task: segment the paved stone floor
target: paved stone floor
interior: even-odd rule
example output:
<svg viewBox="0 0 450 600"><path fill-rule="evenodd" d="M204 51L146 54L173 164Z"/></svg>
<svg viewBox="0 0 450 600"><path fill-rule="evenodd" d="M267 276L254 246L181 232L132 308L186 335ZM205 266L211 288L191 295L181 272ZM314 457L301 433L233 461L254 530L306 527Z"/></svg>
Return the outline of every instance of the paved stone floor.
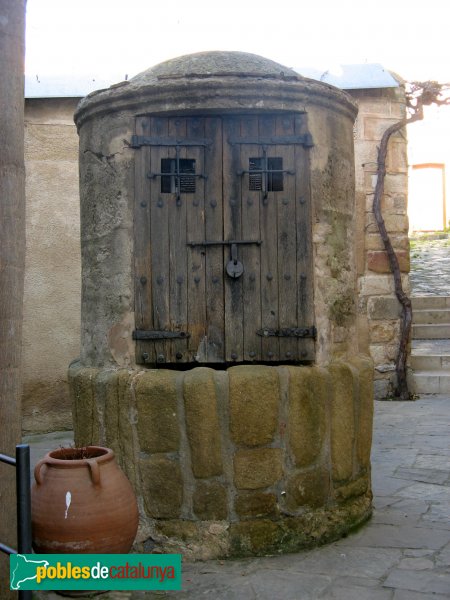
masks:
<svg viewBox="0 0 450 600"><path fill-rule="evenodd" d="M412 294L419 296L427 295L450 296L450 237L439 239L416 238L411 241L411 267L410 278Z"/></svg>
<svg viewBox="0 0 450 600"><path fill-rule="evenodd" d="M373 519L356 533L325 547L289 555L241 560L213 561L183 565L183 589L179 592L111 592L98 596L98 600L129 600L171 598L198 600L302 600L319 599L342 600L441 600L450 596L450 397L426 396L414 402L376 402L374 437L372 460L374 500ZM41 451L55 441L47 436L44 440L35 438L33 445ZM56 600L57 595L40 593L36 598ZM59 444L67 434L57 437Z"/></svg>

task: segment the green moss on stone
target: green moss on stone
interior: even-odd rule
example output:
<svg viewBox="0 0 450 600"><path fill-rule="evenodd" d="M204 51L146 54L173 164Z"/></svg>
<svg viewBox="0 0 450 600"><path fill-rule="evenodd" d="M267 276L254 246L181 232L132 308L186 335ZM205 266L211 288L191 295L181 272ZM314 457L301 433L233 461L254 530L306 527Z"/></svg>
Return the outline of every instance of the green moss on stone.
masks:
<svg viewBox="0 0 450 600"><path fill-rule="evenodd" d="M368 469L370 466L370 458L372 442L374 404L374 389L373 380L374 374L373 363L371 359L364 356L353 358L350 362L355 370L355 375L358 380L358 415L356 449L357 460L361 469Z"/></svg>
<svg viewBox="0 0 450 600"><path fill-rule="evenodd" d="M343 294L334 299L330 307L330 319L335 322L336 325L342 327L346 325L350 319L354 318L355 312L355 299L353 295L349 295Z"/></svg>
<svg viewBox="0 0 450 600"><path fill-rule="evenodd" d="M181 520L160 520L155 523L156 531L160 534L170 538L181 540L184 542L191 542L199 539L199 524L193 521Z"/></svg>
<svg viewBox="0 0 450 600"><path fill-rule="evenodd" d="M177 390L177 372L166 370L151 370L140 375L136 382L136 406L138 415L137 428L141 451L152 453L172 452L178 450L180 438L178 423Z"/></svg>
<svg viewBox="0 0 450 600"><path fill-rule="evenodd" d="M344 363L332 363L329 367L332 384L331 411L331 448L332 476L334 481L345 481L351 479L353 472L353 456L355 440L355 425L354 402L355 385L352 368Z"/></svg>
<svg viewBox="0 0 450 600"><path fill-rule="evenodd" d="M238 494L235 500L235 511L238 516L245 519L250 517L254 518L259 517L276 516L278 513L277 496L273 493L267 493L256 491L252 492L242 492Z"/></svg>
<svg viewBox="0 0 450 600"><path fill-rule="evenodd" d="M256 449L237 451L234 457L234 480L236 488L241 489L256 489L271 486L281 479L283 473L282 460L282 450L278 448L260 448Z"/></svg>
<svg viewBox="0 0 450 600"><path fill-rule="evenodd" d="M358 478L358 479L347 484L347 485L336 488L334 492L335 496L338 501L348 500L350 498L358 497L364 495L368 491L369 485L369 481L367 476Z"/></svg>
<svg viewBox="0 0 450 600"><path fill-rule="evenodd" d="M230 430L232 439L236 444L251 446L263 445L271 442L277 429L279 404L279 384L277 371L270 366L242 365L228 369L229 381L230 415Z"/></svg>
<svg viewBox="0 0 450 600"><path fill-rule="evenodd" d="M328 375L325 369L306 367L291 367L288 369L289 375L289 417L288 422L289 446L293 455L295 466L300 467L306 467L317 460L321 452L325 437L326 427L326 409L329 394L328 383Z"/></svg>
<svg viewBox="0 0 450 600"><path fill-rule="evenodd" d="M328 470L323 467L314 468L304 472L297 473L289 478L286 488L286 505L289 510L297 510L301 507L317 508L323 506L328 502L330 494L330 479Z"/></svg>
<svg viewBox="0 0 450 600"><path fill-rule="evenodd" d="M184 377L184 398L186 421L186 428L191 452L192 470L195 477L204 478L220 475L223 471L221 445L221 433L218 414L216 393L213 369L200 367L186 373Z"/></svg>
<svg viewBox="0 0 450 600"><path fill-rule="evenodd" d="M208 520L225 520L228 516L227 495L225 487L220 482L214 482L198 481L193 496L193 509L195 514L199 519Z"/></svg>
<svg viewBox="0 0 450 600"><path fill-rule="evenodd" d="M140 461L140 470L142 478L142 489L144 497L144 502L146 511L149 516L155 518L179 518L183 497L183 480L179 463L162 455L155 455L149 458L142 458Z"/></svg>

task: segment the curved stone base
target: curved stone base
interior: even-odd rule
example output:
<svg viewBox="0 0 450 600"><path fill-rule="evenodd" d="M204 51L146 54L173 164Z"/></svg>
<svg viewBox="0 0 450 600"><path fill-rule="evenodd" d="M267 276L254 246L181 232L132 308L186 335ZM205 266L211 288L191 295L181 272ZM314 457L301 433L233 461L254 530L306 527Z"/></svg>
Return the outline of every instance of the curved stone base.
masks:
<svg viewBox="0 0 450 600"><path fill-rule="evenodd" d="M301 516L281 516L277 519L259 518L233 523L221 521L206 522L184 521L159 521L155 523L155 528L150 546L147 541L138 545L138 550L143 551L155 547L165 553L181 553L186 560L205 560L216 558L262 556L294 552L334 541L346 535L363 524L370 518L372 511L371 503L372 495L370 492L365 496L347 501L344 505L307 511Z"/></svg>
<svg viewBox="0 0 450 600"><path fill-rule="evenodd" d="M366 520L371 513L370 459L373 407L372 364L366 357L333 363L327 367L241 365L220 372L203 366L184 372L169 370L121 370L86 368L75 362L69 373L74 408L75 440L77 445L100 444L114 449L139 498L142 524L138 541L141 550L177 551L192 559L288 552L337 539Z"/></svg>

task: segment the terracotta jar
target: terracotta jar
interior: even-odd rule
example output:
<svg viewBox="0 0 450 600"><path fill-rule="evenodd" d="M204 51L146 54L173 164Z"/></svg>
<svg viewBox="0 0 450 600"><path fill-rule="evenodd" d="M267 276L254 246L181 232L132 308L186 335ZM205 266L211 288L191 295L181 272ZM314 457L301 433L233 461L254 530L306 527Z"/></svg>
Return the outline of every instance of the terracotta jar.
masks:
<svg viewBox="0 0 450 600"><path fill-rule="evenodd" d="M31 489L33 546L36 553L127 553L132 545L137 531L138 521L138 509L135 495L130 483L117 464L112 449L93 446L82 448L63 448L49 452L36 466L34 471L35 481Z"/></svg>

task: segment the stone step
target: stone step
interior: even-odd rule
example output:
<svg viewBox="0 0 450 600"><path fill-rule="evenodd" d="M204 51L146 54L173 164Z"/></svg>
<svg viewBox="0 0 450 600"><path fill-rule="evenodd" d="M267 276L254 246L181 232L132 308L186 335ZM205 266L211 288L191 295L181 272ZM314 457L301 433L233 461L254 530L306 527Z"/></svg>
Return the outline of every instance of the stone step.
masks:
<svg viewBox="0 0 450 600"><path fill-rule="evenodd" d="M450 323L445 324L413 324L412 329L412 335L413 339L446 339L450 338Z"/></svg>
<svg viewBox="0 0 450 600"><path fill-rule="evenodd" d="M411 366L414 371L442 371L445 373L450 373L450 354L436 355L415 355L414 352L411 356Z"/></svg>
<svg viewBox="0 0 450 600"><path fill-rule="evenodd" d="M427 309L450 308L450 296L414 296L411 298L413 310Z"/></svg>
<svg viewBox="0 0 450 600"><path fill-rule="evenodd" d="M413 323L418 324L450 324L450 308L444 308L432 309L429 308L425 309L413 309Z"/></svg>
<svg viewBox="0 0 450 600"><path fill-rule="evenodd" d="M440 393L445 394L450 393L450 372L445 372L447 373L432 371L427 371L414 371L414 384L416 393L429 394L438 394Z"/></svg>
<svg viewBox="0 0 450 600"><path fill-rule="evenodd" d="M450 355L450 339L436 340L412 340L412 355Z"/></svg>

